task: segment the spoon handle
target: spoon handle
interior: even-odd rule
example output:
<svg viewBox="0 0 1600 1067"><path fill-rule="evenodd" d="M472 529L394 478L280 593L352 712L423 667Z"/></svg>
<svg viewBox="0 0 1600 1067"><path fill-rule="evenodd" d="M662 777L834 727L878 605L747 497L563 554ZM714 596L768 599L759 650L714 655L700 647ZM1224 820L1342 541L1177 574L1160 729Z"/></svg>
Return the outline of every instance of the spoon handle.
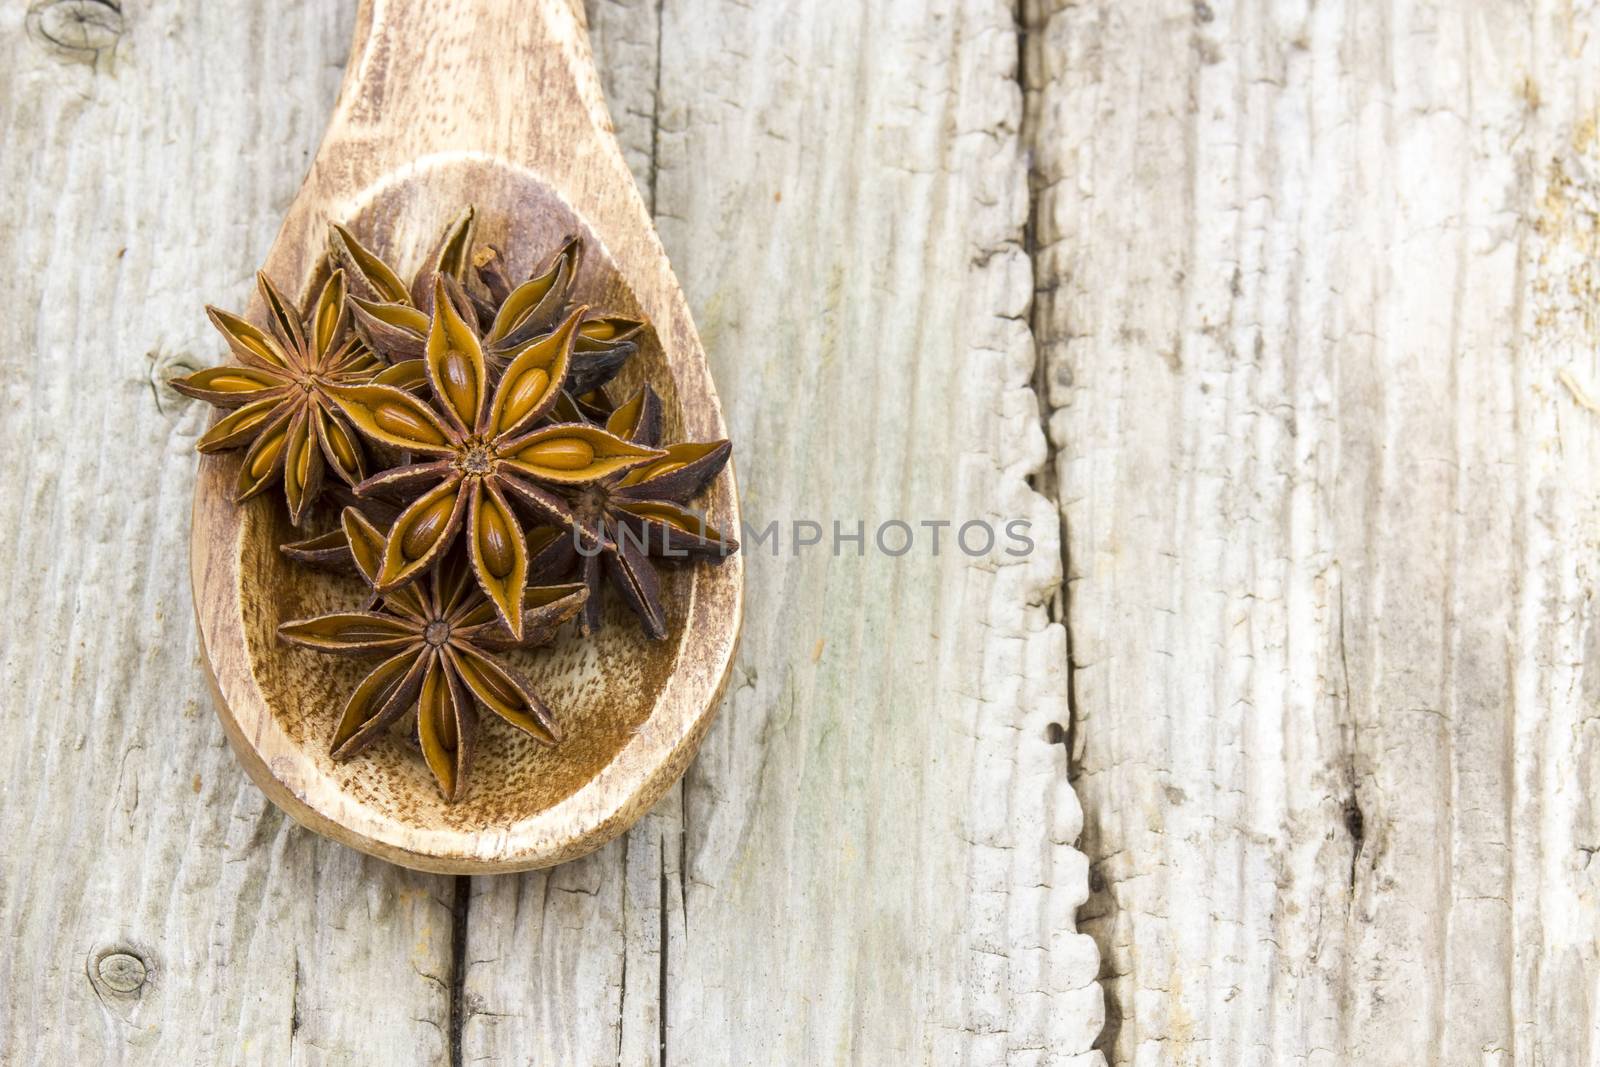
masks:
<svg viewBox="0 0 1600 1067"><path fill-rule="evenodd" d="M591 223L604 240L642 241L645 249L663 258L647 211L613 133L581 12L574 0L363 0L358 12L350 57L339 97L302 188L289 209L266 268L277 277L304 277L329 219L349 218L377 188L414 178L436 163L475 157L524 169L543 181ZM426 179L414 182L418 195L439 199L416 214L440 216L427 224L434 230L459 207L457 190L431 188Z"/></svg>
<svg viewBox="0 0 1600 1067"><path fill-rule="evenodd" d="M363 0L359 9L343 86L327 133L339 147L374 146L381 157L398 152L404 159L449 150L478 151L528 167L563 163L572 144L593 148L613 131L577 0Z"/></svg>

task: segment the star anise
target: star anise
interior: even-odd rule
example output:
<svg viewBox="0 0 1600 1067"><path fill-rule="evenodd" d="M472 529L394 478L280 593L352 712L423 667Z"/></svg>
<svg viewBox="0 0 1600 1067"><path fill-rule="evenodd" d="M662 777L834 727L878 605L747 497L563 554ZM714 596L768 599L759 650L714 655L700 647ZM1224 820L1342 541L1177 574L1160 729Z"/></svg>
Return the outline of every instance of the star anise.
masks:
<svg viewBox="0 0 1600 1067"><path fill-rule="evenodd" d="M553 330L572 313L571 287L581 265L582 243L571 237L546 265L518 286L510 283L500 251L488 245L474 253L475 214L470 207L446 230L408 287L396 272L340 225L330 230L330 257L351 274L352 302L358 323L374 348L393 365L380 376L380 382L415 391L426 388L427 379L420 361L424 354L435 285L441 278L460 315L476 321L492 381L497 379L512 355L532 339ZM636 340L645 325L637 320L601 312L586 316L580 324L566 386L580 394L592 391L613 377L637 347ZM469 260L483 292L469 284Z"/></svg>
<svg viewBox="0 0 1600 1067"><path fill-rule="evenodd" d="M569 505L545 485L581 487L664 456L584 423L533 427L555 404L566 375L578 322L586 309L580 307L552 332L529 341L513 355L492 393L480 337L438 284L424 360L435 403L431 406L402 389L372 383L333 390L333 399L366 437L423 458L372 477L356 487L357 496L412 492L435 482L403 510L390 530L374 585L384 595L417 578L453 544L464 525L474 575L514 637L519 638L528 560L522 526L507 495L548 520L568 524L573 520Z"/></svg>
<svg viewBox="0 0 1600 1067"><path fill-rule="evenodd" d="M329 234L329 258L350 274L350 297L356 320L375 350L392 363L422 358L425 349L434 292L441 276L460 284L467 276L475 230L475 210L469 207L446 227L408 286L382 259L363 246L344 226L332 224ZM398 384L403 375L390 374L385 384Z"/></svg>
<svg viewBox="0 0 1600 1067"><path fill-rule="evenodd" d="M578 626L585 635L599 630L603 619L602 586L607 579L639 618L646 633L657 640L668 634L658 577L650 558L721 560L739 549L737 541L723 535L683 505L708 485L725 466L731 453L730 441L671 445L654 460L570 490L571 518L567 523L568 535L529 537L531 568L543 573L565 573L576 568L590 594ZM646 385L608 417L605 427L610 434L642 446L656 446L660 436L660 404L655 392Z"/></svg>
<svg viewBox="0 0 1600 1067"><path fill-rule="evenodd" d="M476 257L476 273L488 295L486 299L467 291L476 308L485 338L485 355L495 375L504 367L506 355L526 340L549 331L571 311L571 288L581 268L583 248L580 238L571 237L543 268L520 285L512 287L499 250L489 245ZM587 314L580 326L566 388L575 396L597 390L614 376L637 349L636 340L645 325L640 321L603 312Z"/></svg>
<svg viewBox="0 0 1600 1067"><path fill-rule="evenodd" d="M287 557L308 565L343 571L355 571L356 567L343 520L343 512L348 508L355 508L366 519L381 530L389 529L400 509L387 501L357 498L350 489L338 485L329 487L325 494L324 506L332 503L339 520L327 532L279 545L279 551Z"/></svg>
<svg viewBox="0 0 1600 1067"><path fill-rule="evenodd" d="M588 592L580 585L530 587L519 639L514 639L497 618L496 609L475 586L461 552L453 552L442 561L438 570L415 584L387 593L374 609L336 613L283 623L278 631L284 641L323 652L388 655L351 693L330 744L334 759L345 760L367 748L402 714L416 708L416 734L425 760L447 801L463 796L478 734L476 702L546 746L559 742L561 731L548 706L528 684L487 653L547 642L559 626L580 610ZM351 507L343 514L342 525L358 569L371 584L381 561L384 537L360 512Z"/></svg>
<svg viewBox="0 0 1600 1067"><path fill-rule="evenodd" d="M235 500L243 501L282 481L292 523L297 525L322 488L324 459L347 484L355 485L365 478L365 459L360 441L327 395L330 388L369 381L383 365L348 327L344 273L336 269L322 288L308 317L278 291L264 273L257 275L260 292L269 313L269 333L232 314L208 305L207 313L241 363L203 370L171 382L176 390L230 411L199 440L197 450L209 453L248 446L237 478Z"/></svg>

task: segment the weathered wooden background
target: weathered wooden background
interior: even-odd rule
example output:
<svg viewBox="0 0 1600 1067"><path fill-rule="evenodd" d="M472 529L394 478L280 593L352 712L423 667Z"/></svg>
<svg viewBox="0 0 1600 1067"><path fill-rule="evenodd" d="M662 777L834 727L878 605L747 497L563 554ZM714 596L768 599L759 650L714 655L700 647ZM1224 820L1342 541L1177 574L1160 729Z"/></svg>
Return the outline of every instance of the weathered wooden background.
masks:
<svg viewBox="0 0 1600 1067"><path fill-rule="evenodd" d="M724 713L683 785L634 832L588 859L544 873L469 881L411 874L319 840L272 810L234 764L201 682L188 603L185 532L201 412L161 382L221 355L198 305L238 304L315 147L342 74L354 2L19 0L0 9L0 261L8 291L0 321L0 731L0 1063L993 1064L1600 1065L1600 621L1594 601L1600 398L1600 9L1577 1L1390 3L1065 0L590 0L587 17L619 134L699 321L736 441L751 520L1029 519L1039 550L1028 559L751 554L746 636Z"/></svg>
<svg viewBox="0 0 1600 1067"><path fill-rule="evenodd" d="M1581 398L1599 394L1600 12L1592 2L1068 4L1030 16L1023 71L1033 89L1024 134L1034 150L1036 329L1066 531L1075 718L1073 776L1084 805L1094 893L1079 919L1104 953L1110 1059L1138 1063L1600 1065L1600 606L1595 602L1600 418Z"/></svg>
<svg viewBox="0 0 1600 1067"><path fill-rule="evenodd" d="M173 371L219 358L200 302L238 304L312 153L337 88L352 26L350 3L127 2L122 10L87 1L4 11L3 265L12 290L3 319L5 614L4 776L0 1058L10 1063L545 1064L1087 1063L1103 1018L1093 942L1073 930L1089 881L1064 748L1052 741L1068 718L1065 629L1049 613L1062 576L1055 510L1028 482L1047 457L1027 321L1032 275L1023 239L1029 211L1014 12L999 3L597 3L589 13L612 110L704 334L735 438L746 511L751 520L1032 519L1039 550L1024 560L916 552L903 558L751 553L745 642L719 723L685 783L634 832L589 859L545 873L467 881L411 874L314 838L267 805L233 762L198 672L185 560L194 439L207 415L162 385Z"/></svg>

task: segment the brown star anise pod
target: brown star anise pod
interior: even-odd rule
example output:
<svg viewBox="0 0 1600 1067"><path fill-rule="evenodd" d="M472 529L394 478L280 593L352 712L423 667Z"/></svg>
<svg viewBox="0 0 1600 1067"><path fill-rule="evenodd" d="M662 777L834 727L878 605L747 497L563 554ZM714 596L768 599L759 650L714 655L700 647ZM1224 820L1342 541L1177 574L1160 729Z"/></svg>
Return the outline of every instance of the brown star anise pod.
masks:
<svg viewBox="0 0 1600 1067"><path fill-rule="evenodd" d="M513 355L531 339L554 330L571 312L571 287L581 265L581 240L571 237L543 268L520 285L511 285L500 251L488 245L474 254L475 212L469 207L443 234L408 288L383 260L364 246L346 229L335 224L330 231L330 258L349 272L356 319L374 348L393 365L380 376L380 382L415 391L427 388L423 359L435 284L442 279L461 316L476 320L492 380L496 380ZM580 394L596 389L615 374L635 350L643 322L599 312L581 321L566 386ZM469 259L485 294L469 285Z"/></svg>
<svg viewBox="0 0 1600 1067"><path fill-rule="evenodd" d="M376 351L392 363L420 359L425 350L435 290L442 276L460 284L467 276L475 230L475 211L470 206L448 225L408 287L383 260L365 247L343 226L332 223L329 234L329 259L347 272L350 278L350 298L357 322ZM390 371L385 384L400 384L410 378ZM421 381L420 365L411 369Z"/></svg>
<svg viewBox="0 0 1600 1067"><path fill-rule="evenodd" d="M683 506L721 472L732 452L729 440L671 445L656 459L568 491L572 511L564 535L529 537L532 569L537 573L569 573L575 566L590 594L579 623L581 633L598 632L603 619L602 586L607 579L639 618L648 636L663 640L667 633L658 577L650 558L707 559L717 563L738 550L738 543L709 526L701 516ZM646 385L608 417L605 427L610 434L642 446L656 446L660 435L660 402L653 390Z"/></svg>
<svg viewBox="0 0 1600 1067"><path fill-rule="evenodd" d="M571 288L581 267L583 247L580 239L572 236L544 267L519 286L512 286L498 249L488 245L477 258L476 273L488 295L487 300L467 291L476 308L485 338L485 355L495 375L504 367L506 354L533 337L550 331L571 310ZM645 326L641 321L602 312L587 315L581 323L565 388L574 395L589 393L611 380L637 348L636 340Z"/></svg>
<svg viewBox="0 0 1600 1067"><path fill-rule="evenodd" d="M357 498L349 488L336 485L329 487L325 494L324 505L332 504L339 520L326 532L306 538L281 544L278 549L285 556L298 562L321 568L352 572L357 570L343 519L344 510L353 508L372 524L382 530L388 530L400 509L387 501Z"/></svg>
<svg viewBox="0 0 1600 1067"><path fill-rule="evenodd" d="M335 270L321 289L308 318L261 273L256 278L269 314L270 334L225 311L208 306L207 313L241 363L206 369L170 382L176 390L230 411L199 440L197 450L207 453L249 446L240 468L234 499L243 502L282 480L292 523L297 525L322 488L324 459L347 484L355 485L366 477L362 444L328 396L331 388L368 381L383 365L348 328L343 271Z"/></svg>
<svg viewBox="0 0 1600 1067"><path fill-rule="evenodd" d="M336 613L283 623L278 632L284 641L323 652L388 655L351 693L331 742L331 754L342 761L366 749L403 713L416 708L416 733L424 759L447 800L455 801L463 795L478 735L477 702L546 746L559 742L561 731L546 703L520 678L487 653L547 642L559 626L579 611L588 593L579 585L532 587L527 592L520 639L513 639L497 618L496 609L475 586L461 553L453 552L424 580L386 594L374 609ZM358 510L349 507L341 520L356 566L371 584L380 562L385 538Z"/></svg>
<svg viewBox="0 0 1600 1067"><path fill-rule="evenodd" d="M368 479L356 487L357 496L412 492L434 482L400 513L389 532L374 586L384 595L419 577L455 542L457 532L465 526L473 573L514 637L519 638L528 562L523 530L507 494L549 520L570 523L570 507L545 485L582 486L664 456L661 451L633 444L596 427L580 424L556 424L533 428L560 396L582 307L552 332L534 339L514 354L492 393L479 335L444 292L440 281L423 362L431 385L434 407L401 389L373 383L332 390L334 400L355 426L369 438L422 458Z"/></svg>
<svg viewBox="0 0 1600 1067"><path fill-rule="evenodd" d="M354 573L359 572L345 522L341 521L330 530L314 537L280 545L280 550L284 555L301 563L330 570ZM527 528L525 541L529 560L528 577L529 585L540 585L563 577L573 569L571 565L576 553L569 549L565 554L551 551L555 539L571 537L571 531L550 525L535 525ZM385 504L367 500L345 505L361 513L370 525L385 529L392 525L396 512ZM380 566L384 536L379 533L377 560ZM382 599L374 591L363 609Z"/></svg>

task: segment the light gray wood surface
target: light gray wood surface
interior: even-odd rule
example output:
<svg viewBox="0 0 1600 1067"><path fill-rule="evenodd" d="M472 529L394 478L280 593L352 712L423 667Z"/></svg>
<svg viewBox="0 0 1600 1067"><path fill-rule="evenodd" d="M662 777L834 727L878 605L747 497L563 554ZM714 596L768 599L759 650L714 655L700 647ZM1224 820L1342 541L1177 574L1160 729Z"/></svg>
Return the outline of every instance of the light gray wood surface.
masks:
<svg viewBox="0 0 1600 1067"><path fill-rule="evenodd" d="M194 441L206 414L163 385L167 375L214 362L220 353L199 302L238 303L316 144L339 81L352 13L342 6L187 3L131 6L121 17L101 4L64 5L104 21L83 27L62 10L29 19L20 3L0 9L0 109L8 147L0 156L0 259L11 290L0 328L6 399L0 420L3 637L4 798L0 806L0 904L1 1062L9 1064L446 1062L448 1051L452 881L411 875L290 826L242 774L227 747L199 669L186 568ZM51 32L70 42L104 44L98 54L52 44Z"/></svg>
<svg viewBox="0 0 1600 1067"><path fill-rule="evenodd" d="M1068 545L1076 782L1085 805L1094 892L1081 918L1105 953L1108 1057L1117 1064L1593 1065L1600 1062L1600 862L1595 570L1600 421L1579 397L1600 387L1596 318L1600 17L1590 3L1029 2L1026 62L1035 160L1038 336Z"/></svg>
<svg viewBox="0 0 1600 1067"><path fill-rule="evenodd" d="M723 714L686 781L630 835L587 859L546 872L469 881L408 873L315 838L270 808L231 759L199 674L185 575L193 441L206 415L163 385L166 376L219 358L200 304L238 305L314 149L347 53L351 5L69 1L0 10L0 109L9 146L0 156L0 257L13 290L0 330L8 413L0 421L0 558L5 558L4 776L0 1060L8 1063L1093 1063L1102 1013L1095 948L1072 919L1088 888L1079 809L1066 779L1067 666L1056 511L1029 483L1049 461L1033 385L1029 204L1015 14L1004 4L960 1L842 4L595 1L588 14L619 133L695 311L735 438L746 512L754 523L921 520L1031 520L1034 554L968 559L945 536L941 555L789 555L751 544L745 641Z"/></svg>
<svg viewBox="0 0 1600 1067"><path fill-rule="evenodd" d="M1600 13L1581 3L1088 2L592 0L586 13L619 137L695 311L735 438L750 520L1031 519L1038 550L1025 560L789 554L750 545L747 630L724 713L684 782L630 834L588 858L542 873L467 881L408 873L314 838L269 807L232 761L196 664L184 556L200 411L160 382L221 355L198 306L239 302L315 147L341 75L354 3L69 2L0 8L0 258L11 290L0 324L0 584L0 723L8 739L0 808L0 1063L832 1063L1580 1065L1600 1065L1600 730L1596 609L1600 200Z"/></svg>

